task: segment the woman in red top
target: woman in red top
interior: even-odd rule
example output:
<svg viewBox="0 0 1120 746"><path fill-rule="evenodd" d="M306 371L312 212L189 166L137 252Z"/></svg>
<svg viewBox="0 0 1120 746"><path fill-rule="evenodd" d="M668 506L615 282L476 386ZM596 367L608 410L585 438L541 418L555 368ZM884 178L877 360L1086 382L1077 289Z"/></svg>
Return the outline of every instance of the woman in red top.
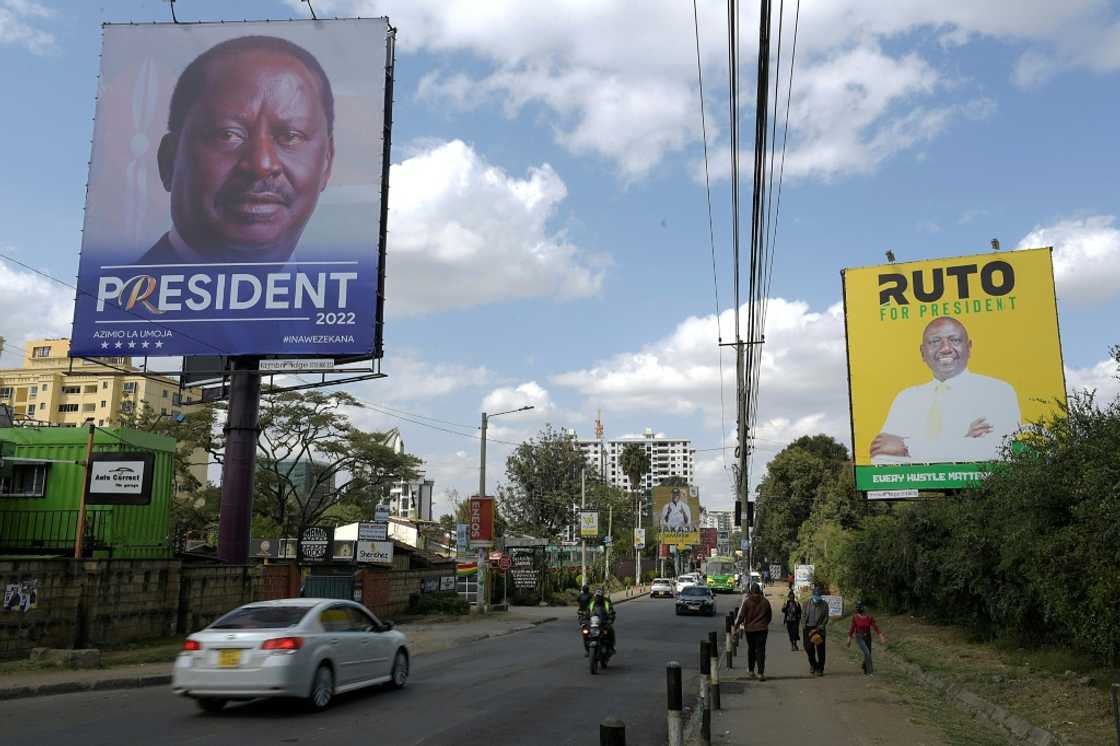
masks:
<svg viewBox="0 0 1120 746"><path fill-rule="evenodd" d="M885 637L879 629L873 616L865 613L864 603L859 603L852 618L846 646L850 647L854 635L864 658L862 666L865 675L873 674L872 653L872 643L871 632L873 628L882 643L886 643Z"/></svg>

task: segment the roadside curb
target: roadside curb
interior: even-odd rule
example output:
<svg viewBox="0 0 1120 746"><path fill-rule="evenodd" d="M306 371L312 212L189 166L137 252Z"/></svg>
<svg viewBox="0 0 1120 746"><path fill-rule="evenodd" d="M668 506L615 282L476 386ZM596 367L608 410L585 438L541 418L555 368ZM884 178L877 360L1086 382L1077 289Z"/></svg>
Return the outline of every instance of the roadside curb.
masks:
<svg viewBox="0 0 1120 746"><path fill-rule="evenodd" d="M1025 719L1012 713L1006 708L988 701L970 691L957 686L886 649L880 648L882 654L900 667L914 680L925 686L936 690L956 706L999 727L1015 740L1035 746L1056 746L1061 742L1054 734L1032 724Z"/></svg>
<svg viewBox="0 0 1120 746"><path fill-rule="evenodd" d="M456 641L452 644L460 644L498 638L529 630L549 622L558 621L558 617L553 616L531 622L506 630L479 634L466 637Z"/></svg>
<svg viewBox="0 0 1120 746"><path fill-rule="evenodd" d="M154 674L150 675L121 677L96 680L80 681L65 681L39 685L8 687L0 688L0 701L81 692L126 689L168 685L172 678L170 674Z"/></svg>

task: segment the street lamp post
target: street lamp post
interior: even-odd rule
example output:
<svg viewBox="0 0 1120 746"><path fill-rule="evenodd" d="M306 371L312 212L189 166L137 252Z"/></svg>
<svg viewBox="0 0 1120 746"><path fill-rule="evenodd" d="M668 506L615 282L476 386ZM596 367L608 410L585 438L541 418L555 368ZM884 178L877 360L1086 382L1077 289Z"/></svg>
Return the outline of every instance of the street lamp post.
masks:
<svg viewBox="0 0 1120 746"><path fill-rule="evenodd" d="M480 470L479 497L483 499L486 495L486 444L488 424L489 419L498 416L535 409L533 405L527 405L519 408L491 414L481 412L480 443ZM489 604L489 590L490 573L486 571L484 577L483 591L484 597L480 607L484 612ZM487 564L480 554L479 564L480 572Z"/></svg>

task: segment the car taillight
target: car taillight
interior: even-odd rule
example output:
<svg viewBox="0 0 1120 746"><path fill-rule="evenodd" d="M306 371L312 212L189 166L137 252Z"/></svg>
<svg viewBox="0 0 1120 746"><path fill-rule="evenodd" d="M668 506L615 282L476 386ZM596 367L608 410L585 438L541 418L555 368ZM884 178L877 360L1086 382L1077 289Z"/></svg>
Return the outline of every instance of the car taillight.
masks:
<svg viewBox="0 0 1120 746"><path fill-rule="evenodd" d="M302 647L303 641L303 637L281 637L264 641L261 647L262 650L297 650Z"/></svg>
<svg viewBox="0 0 1120 746"><path fill-rule="evenodd" d="M183 642L182 651L197 651L201 650L201 645L197 640L188 639Z"/></svg>

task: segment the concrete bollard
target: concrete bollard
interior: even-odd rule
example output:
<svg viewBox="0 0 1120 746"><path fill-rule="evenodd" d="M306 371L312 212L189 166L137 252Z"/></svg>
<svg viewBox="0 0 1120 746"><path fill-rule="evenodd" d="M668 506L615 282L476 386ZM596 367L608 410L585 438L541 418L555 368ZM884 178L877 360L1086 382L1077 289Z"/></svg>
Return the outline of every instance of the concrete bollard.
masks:
<svg viewBox="0 0 1120 746"><path fill-rule="evenodd" d="M718 667L719 669L719 653L717 643L717 633L713 631L709 633L710 675L710 680L709 687L711 694L711 710L717 710L721 709L719 678Z"/></svg>
<svg viewBox="0 0 1120 746"><path fill-rule="evenodd" d="M710 679L712 671L711 664L712 659L711 646L709 640L701 640L700 645L700 692L701 722L701 731L700 738L702 746L710 746L711 740L711 715L712 709Z"/></svg>
<svg viewBox="0 0 1120 746"><path fill-rule="evenodd" d="M625 746L626 741L625 734L625 727L623 722L617 718L613 717L607 717L600 725L600 746Z"/></svg>
<svg viewBox="0 0 1120 746"><path fill-rule="evenodd" d="M668 742L669 746L684 746L682 710L683 706L682 678L680 662L669 661L666 666L667 682L667 710Z"/></svg>

